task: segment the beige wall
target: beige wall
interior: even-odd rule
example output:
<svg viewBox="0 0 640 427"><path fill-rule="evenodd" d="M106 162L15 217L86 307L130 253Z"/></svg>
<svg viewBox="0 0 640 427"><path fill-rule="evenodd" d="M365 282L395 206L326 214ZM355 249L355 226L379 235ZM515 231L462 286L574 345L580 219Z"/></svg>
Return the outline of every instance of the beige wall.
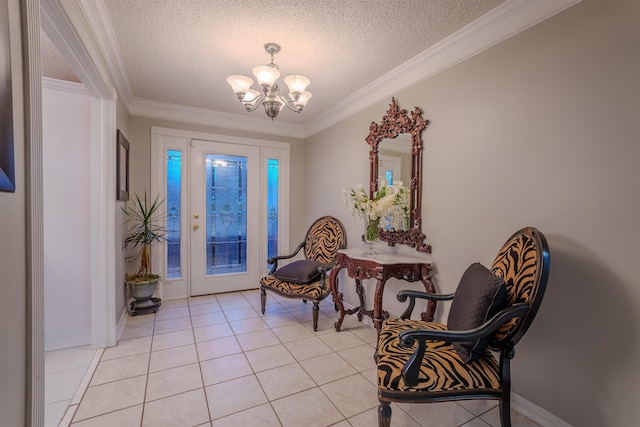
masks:
<svg viewBox="0 0 640 427"><path fill-rule="evenodd" d="M443 292L453 292L464 269L475 260L489 265L507 236L526 224L536 226L546 234L551 248L551 272L547 293L537 318L517 350L513 365L513 391L575 426L634 426L640 416L637 387L640 381L640 291L637 278L640 248L636 234L640 224L640 129L637 122L640 116L640 54L640 1L586 1L502 43L407 90L394 94L401 108L421 107L431 123L425 134L423 210L424 228L433 247L437 286ZM379 121L391 99L387 99L306 141L306 220L328 212L339 217L349 229L350 246L360 245L361 223L352 220L340 198L340 188L368 181L368 157L365 139L370 121ZM387 288L384 307L399 313ZM441 320L447 311L439 308Z"/></svg>

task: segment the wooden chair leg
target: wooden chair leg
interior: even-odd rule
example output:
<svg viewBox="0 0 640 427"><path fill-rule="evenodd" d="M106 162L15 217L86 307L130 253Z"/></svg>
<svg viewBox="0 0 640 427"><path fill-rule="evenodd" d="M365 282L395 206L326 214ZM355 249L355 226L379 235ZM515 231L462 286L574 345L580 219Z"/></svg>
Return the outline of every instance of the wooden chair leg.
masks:
<svg viewBox="0 0 640 427"><path fill-rule="evenodd" d="M392 413L389 402L380 402L378 409L378 427L390 427L391 417Z"/></svg>
<svg viewBox="0 0 640 427"><path fill-rule="evenodd" d="M266 290L262 288L261 291L261 306L262 314L265 314L266 300Z"/></svg>
<svg viewBox="0 0 640 427"><path fill-rule="evenodd" d="M317 331L318 327L319 309L319 303L318 301L314 301L313 306L313 327L314 331Z"/></svg>
<svg viewBox="0 0 640 427"><path fill-rule="evenodd" d="M515 351L513 345L509 344L506 348L502 350L500 357L500 364L502 372L502 385L501 396L499 402L499 406L501 422L501 427L511 427L510 412L510 394L511 386L510 363L511 359L514 357Z"/></svg>
<svg viewBox="0 0 640 427"><path fill-rule="evenodd" d="M499 405L501 424L502 427L511 427L510 412L510 402L508 397L499 400Z"/></svg>

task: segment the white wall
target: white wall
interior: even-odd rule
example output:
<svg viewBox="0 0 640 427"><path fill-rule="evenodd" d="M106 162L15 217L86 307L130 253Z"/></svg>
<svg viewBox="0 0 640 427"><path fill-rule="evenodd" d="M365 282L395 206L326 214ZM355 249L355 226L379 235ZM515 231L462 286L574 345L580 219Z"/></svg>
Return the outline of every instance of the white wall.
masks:
<svg viewBox="0 0 640 427"><path fill-rule="evenodd" d="M91 281L90 213L91 97L82 85L43 78L42 104L43 108L43 159L44 253L45 315L45 349L49 350L91 344Z"/></svg>
<svg viewBox="0 0 640 427"><path fill-rule="evenodd" d="M640 86L637 81L640 74L640 1L585 1L411 88L394 94L401 108L421 107L432 123L424 133L423 221L436 265L436 287L443 292L453 292L464 269L475 260L489 265L507 236L526 224L536 226L546 234L551 248L551 272L547 292L535 322L518 346L512 366L513 392L574 426L636 426L640 417L637 388L640 383L640 295L639 277L640 241L637 236L640 225ZM360 245L361 222L352 220L341 200L339 187L368 182L367 137L370 121L379 121L387 109L390 98L306 140L305 161L306 221L326 212L338 216L349 229L350 247ZM401 313L390 286L385 292L384 306L393 314ZM439 319L446 320L447 308L438 307Z"/></svg>

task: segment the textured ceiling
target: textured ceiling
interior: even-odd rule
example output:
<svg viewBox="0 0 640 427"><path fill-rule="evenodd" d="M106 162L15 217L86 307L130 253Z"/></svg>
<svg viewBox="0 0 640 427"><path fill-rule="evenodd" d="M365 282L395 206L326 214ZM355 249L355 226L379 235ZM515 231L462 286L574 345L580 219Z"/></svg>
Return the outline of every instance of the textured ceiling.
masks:
<svg viewBox="0 0 640 427"><path fill-rule="evenodd" d="M56 48L45 32L41 30L40 33L40 45L42 60L42 72L43 76L77 83L81 83L80 79L76 75Z"/></svg>
<svg viewBox="0 0 640 427"><path fill-rule="evenodd" d="M114 54L120 57L133 98L155 101L241 115L247 115L226 82L227 76L234 74L250 75L254 66L267 64L270 58L263 48L265 42L275 42L283 47L274 62L280 66L281 78L290 74L301 74L310 78L313 97L301 115L284 110L276 120L303 124L460 29L500 5L503 0L199 0L105 0L104 4L120 51ZM44 75L63 79L63 70L50 71L47 58L43 57ZM264 114L261 109L251 115Z"/></svg>

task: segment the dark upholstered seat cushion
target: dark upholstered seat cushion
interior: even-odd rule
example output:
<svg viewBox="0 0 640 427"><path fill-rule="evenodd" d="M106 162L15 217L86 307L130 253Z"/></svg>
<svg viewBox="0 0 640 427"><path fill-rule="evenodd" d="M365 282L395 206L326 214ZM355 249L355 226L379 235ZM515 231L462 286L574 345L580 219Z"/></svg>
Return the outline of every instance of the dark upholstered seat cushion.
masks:
<svg viewBox="0 0 640 427"><path fill-rule="evenodd" d="M303 260L298 260L291 263L276 270L273 274L276 277L281 280L299 284L309 283L319 279L320 273L317 268L324 264L314 260L305 259Z"/></svg>
<svg viewBox="0 0 640 427"><path fill-rule="evenodd" d="M460 281L450 308L447 324L449 330L468 330L478 327L490 318L502 308L506 298L506 287L503 279L493 274L490 270L478 263L474 263L465 271ZM464 363L468 363L483 355L491 337L470 342L454 342L453 346Z"/></svg>
<svg viewBox="0 0 640 427"><path fill-rule="evenodd" d="M499 371L497 362L489 350L485 348L485 353L480 357L472 362L464 364L451 343L442 341L435 341L429 340L425 343L427 347L418 378L418 384L412 388L406 385L402 376L402 369L413 354L415 347L402 347L397 337L401 331L412 329L424 329L447 330L447 326L439 323L389 318L383 324L378 343L378 386L381 391L411 391L433 393L470 389L494 391L500 388Z"/></svg>

